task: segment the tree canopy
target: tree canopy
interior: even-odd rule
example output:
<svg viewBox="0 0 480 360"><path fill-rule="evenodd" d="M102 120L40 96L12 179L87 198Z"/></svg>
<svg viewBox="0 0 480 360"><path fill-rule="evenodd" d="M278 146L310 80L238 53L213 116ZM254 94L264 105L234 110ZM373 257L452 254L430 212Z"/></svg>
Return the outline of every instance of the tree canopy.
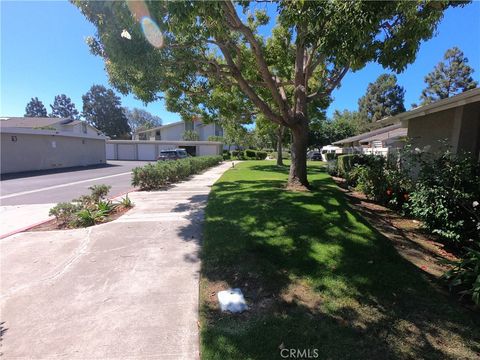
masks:
<svg viewBox="0 0 480 360"><path fill-rule="evenodd" d="M478 82L473 79L472 74L474 71L468 64L468 60L457 46L447 50L444 55L443 60L436 65L433 71L426 75L425 80L427 87L423 90L420 98L422 105L427 104L442 99L450 97L457 94L477 87Z"/></svg>
<svg viewBox="0 0 480 360"><path fill-rule="evenodd" d="M329 145L336 141L352 136L353 136L365 131L365 122L359 112L346 110L341 111L335 110L331 119L327 119L323 113L312 118L310 130L309 145L320 149L322 146Z"/></svg>
<svg viewBox="0 0 480 360"><path fill-rule="evenodd" d="M156 116L145 110L136 108L131 109L123 108L123 111L128 121L132 133L139 131L146 130L163 125L162 124L162 120L160 117Z"/></svg>
<svg viewBox="0 0 480 360"><path fill-rule="evenodd" d="M204 119L226 117L239 113L253 118L258 112L274 123L290 128L293 140L289 184L303 186L308 185L306 169L306 149L308 141L309 109L324 108L329 104L332 91L340 85L342 79L349 70L359 70L372 60L393 71L401 71L414 60L421 41L431 37L446 8L460 3L445 1L388 1L382 2L360 1L287 1L270 4L243 1L236 3L229 1L154 1L108 2L71 0L97 29L96 36L88 39L91 51L103 58L112 84L124 94L132 92L144 102L155 101L164 95L168 110L180 112L185 118L200 114ZM265 36L258 30L264 26L271 26L271 34ZM277 16L270 19L266 7Z"/></svg>
<svg viewBox="0 0 480 360"><path fill-rule="evenodd" d="M47 117L47 111L45 107L41 101L36 97L32 98L26 106L24 116L27 117Z"/></svg>
<svg viewBox="0 0 480 360"><path fill-rule="evenodd" d="M79 113L74 104L69 97L64 94L55 96L53 105L50 105L51 109L50 117L66 118L77 119L79 118Z"/></svg>
<svg viewBox="0 0 480 360"><path fill-rule="evenodd" d="M358 103L359 107L359 112L370 122L374 122L386 117L398 114L405 111L404 102L404 98L405 92L404 88L398 85L396 76L392 74L382 74L377 78L375 82L369 84L365 95L359 99Z"/></svg>
<svg viewBox="0 0 480 360"><path fill-rule="evenodd" d="M90 124L112 138L129 138L131 130L126 117L121 106L120 98L110 89L106 89L103 85L93 85L89 91L84 95L82 96L83 104L83 110L82 115Z"/></svg>

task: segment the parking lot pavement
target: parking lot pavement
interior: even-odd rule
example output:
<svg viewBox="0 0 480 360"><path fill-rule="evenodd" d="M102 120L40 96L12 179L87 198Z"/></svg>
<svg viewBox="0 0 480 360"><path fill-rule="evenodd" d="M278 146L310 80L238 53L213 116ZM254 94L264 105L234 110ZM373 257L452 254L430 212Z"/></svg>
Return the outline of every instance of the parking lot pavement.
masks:
<svg viewBox="0 0 480 360"><path fill-rule="evenodd" d="M89 193L88 187L93 185L104 184L112 186L109 194L114 195L126 192L132 188L131 183L131 172L134 167L142 166L150 162L144 161L109 161L106 166L94 167L84 167L17 174L9 174L3 175L0 184L0 204L3 206L11 205L40 204L64 202Z"/></svg>
<svg viewBox="0 0 480 360"><path fill-rule="evenodd" d="M16 174L4 174L0 183L0 239L25 229L49 219L49 209L59 202L67 202L86 194L90 192L89 187L95 185L106 184L111 186L109 197L120 195L132 190L131 181L131 172L134 167L146 165L147 161L111 161L105 166L82 167Z"/></svg>

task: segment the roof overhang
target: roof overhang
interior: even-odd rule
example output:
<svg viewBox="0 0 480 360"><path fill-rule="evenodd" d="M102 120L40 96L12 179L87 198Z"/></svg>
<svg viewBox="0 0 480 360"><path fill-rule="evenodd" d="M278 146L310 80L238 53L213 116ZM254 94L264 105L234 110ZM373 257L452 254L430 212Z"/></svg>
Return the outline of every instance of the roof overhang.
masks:
<svg viewBox="0 0 480 360"><path fill-rule="evenodd" d="M430 104L424 105L408 111L378 121L377 123L386 125L387 124L393 124L421 117L430 114L443 111L476 102L480 102L480 88L475 88L452 97L440 100Z"/></svg>
<svg viewBox="0 0 480 360"><path fill-rule="evenodd" d="M56 136L68 137L88 139L104 140L107 138L103 135L99 135L95 136L96 135L81 134L72 132L68 132L55 130L47 130L26 128L6 127L2 127L0 130L0 134L11 134L15 135L18 134L33 135Z"/></svg>

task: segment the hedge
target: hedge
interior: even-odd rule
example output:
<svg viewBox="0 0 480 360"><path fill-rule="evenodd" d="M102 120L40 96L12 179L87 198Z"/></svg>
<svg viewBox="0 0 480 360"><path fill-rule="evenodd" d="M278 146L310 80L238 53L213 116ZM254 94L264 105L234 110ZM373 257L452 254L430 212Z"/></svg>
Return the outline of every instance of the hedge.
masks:
<svg viewBox="0 0 480 360"><path fill-rule="evenodd" d="M260 151L248 149L243 151L241 150L235 150L231 151L231 157L240 160L265 160L268 154L266 151ZM227 159L228 154L227 156L224 151L224 159Z"/></svg>
<svg viewBox="0 0 480 360"><path fill-rule="evenodd" d="M159 161L154 164L148 164L142 167L138 167L133 169L132 185L136 187L140 187L141 190L154 190L159 189L168 184L180 181L194 174L196 174L210 167L217 165L223 160L222 156L201 156L199 157L191 157L177 160Z"/></svg>
<svg viewBox="0 0 480 360"><path fill-rule="evenodd" d="M361 155L357 154L345 154L347 155L342 155L338 156L337 160L338 170L338 175L341 177L345 178L355 165L361 163Z"/></svg>

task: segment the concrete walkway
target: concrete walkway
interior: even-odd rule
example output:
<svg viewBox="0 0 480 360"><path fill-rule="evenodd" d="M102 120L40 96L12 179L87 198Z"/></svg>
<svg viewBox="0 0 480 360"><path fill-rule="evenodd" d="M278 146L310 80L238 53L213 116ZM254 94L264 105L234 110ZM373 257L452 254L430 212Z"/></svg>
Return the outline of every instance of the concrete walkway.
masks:
<svg viewBox="0 0 480 360"><path fill-rule="evenodd" d="M225 163L166 191L133 193L129 195L136 206L124 216L113 222L85 229L62 231L22 233L0 240L1 262L1 351L5 358L71 359L196 359L199 353L198 322L198 286L200 265L198 255L203 210L211 186L231 164Z"/></svg>

